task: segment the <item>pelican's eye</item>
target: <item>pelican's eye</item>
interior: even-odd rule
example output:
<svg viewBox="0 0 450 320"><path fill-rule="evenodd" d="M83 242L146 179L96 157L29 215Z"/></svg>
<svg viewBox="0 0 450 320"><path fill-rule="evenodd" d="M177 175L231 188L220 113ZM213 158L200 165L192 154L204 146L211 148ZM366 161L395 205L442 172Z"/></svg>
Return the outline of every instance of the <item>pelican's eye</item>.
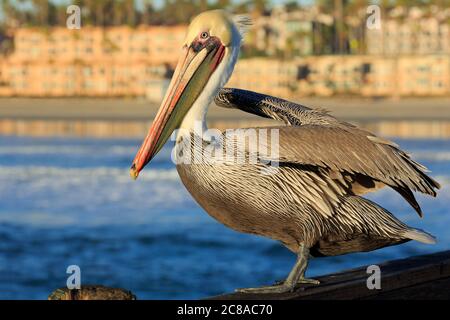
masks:
<svg viewBox="0 0 450 320"><path fill-rule="evenodd" d="M209 37L209 33L205 31L206 32L202 32L200 35L200 38L204 40L208 39Z"/></svg>

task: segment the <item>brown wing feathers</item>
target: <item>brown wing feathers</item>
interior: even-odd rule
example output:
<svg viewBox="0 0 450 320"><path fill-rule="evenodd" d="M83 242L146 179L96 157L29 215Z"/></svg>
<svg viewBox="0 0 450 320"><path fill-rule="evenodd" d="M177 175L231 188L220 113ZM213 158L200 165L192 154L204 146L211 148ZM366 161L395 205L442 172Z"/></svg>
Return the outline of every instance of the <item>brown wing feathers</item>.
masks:
<svg viewBox="0 0 450 320"><path fill-rule="evenodd" d="M338 120L324 111L316 110L281 99L245 90L225 88L217 95L215 100L216 104L223 107L234 108L265 117L284 121L288 126L278 128L280 133L280 162L305 165L312 165L327 169L331 172L340 173L350 183L352 191L359 195L378 189L384 185L388 185L396 191L422 216L422 211L413 194L412 190L435 196L435 189L439 189L441 185L426 174L426 168L413 160L393 142L377 137L370 133Z"/></svg>

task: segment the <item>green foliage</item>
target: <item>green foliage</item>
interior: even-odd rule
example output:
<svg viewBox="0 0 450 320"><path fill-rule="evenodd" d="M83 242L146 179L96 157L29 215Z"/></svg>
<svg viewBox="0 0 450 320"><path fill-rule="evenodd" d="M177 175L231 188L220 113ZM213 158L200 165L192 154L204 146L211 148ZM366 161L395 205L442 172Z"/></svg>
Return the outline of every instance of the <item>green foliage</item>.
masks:
<svg viewBox="0 0 450 320"><path fill-rule="evenodd" d="M159 8L155 8L152 0L139 0L140 6L136 6L137 0L75 0L70 2L81 7L83 24L103 26L126 25L135 26L141 24L159 25L163 24L168 25L188 23L192 16L206 10L224 8L236 13L249 13L259 15L268 10L274 2L273 0L246 0L242 1L222 0L163 0L163 5ZM66 11L67 5L64 1L32 0L0 0L0 9L4 15L0 23L27 26L64 26L67 16ZM325 13L333 14L336 5L341 2L346 15L352 15L362 8L375 2L370 0L315 0L314 3ZM388 9L398 5L407 7L416 6L427 7L434 4L444 7L450 6L450 0L379 0L380 7ZM301 3L297 0L287 0L285 4L287 11L294 11L301 8Z"/></svg>
<svg viewBox="0 0 450 320"><path fill-rule="evenodd" d="M193 16L203 11L212 9L223 8L232 9L232 0L217 0L213 2L206 0L164 0L161 8L156 9L153 5L153 0L143 0L139 1L142 5L136 7L137 0L75 0L70 2L79 6L82 10L82 21L84 25L106 26L127 25L134 27L140 24L161 25L171 25L188 23ZM0 8L4 15L3 20L0 20L0 24L9 24L21 26L64 26L67 18L66 10L68 5L63 2L58 1L36 0L0 0ZM254 5L259 8L263 8L267 0L256 0Z"/></svg>
<svg viewBox="0 0 450 320"><path fill-rule="evenodd" d="M107 26L127 25L134 27L141 24L150 25L166 25L187 24L194 15L206 10L224 8L236 13L245 13L257 18L269 10L275 0L243 0L239 1L225 0L162 0L162 6L155 8L153 0L139 0L140 6L136 6L138 0L73 0L69 2L82 7L82 25ZM369 4L378 3L384 12L396 6L419 6L426 9L432 4L445 8L450 6L450 0L381 0L377 1L367 0L315 0L314 2L322 13L334 16L337 20L334 24L329 26L315 21L309 34L296 34L294 38L287 40L285 52L275 52L274 55L284 58L296 57L300 54L305 54L300 42L306 37L312 42L312 50L315 55L338 53L342 54L351 53L364 53L364 45L365 9ZM24 26L40 27L44 29L54 26L65 26L67 17L67 5L66 1L28 0L0 0L0 8L2 15L0 22L0 47L3 52L11 50L11 45L6 35L6 30L11 27ZM250 37L246 37L248 41L243 50L242 55L246 57L265 56L266 52L253 48ZM287 0L285 4L286 10L291 12L300 9L302 5L299 0ZM351 25L345 22L344 17L351 17L360 18L357 22ZM113 51L115 47L107 45Z"/></svg>

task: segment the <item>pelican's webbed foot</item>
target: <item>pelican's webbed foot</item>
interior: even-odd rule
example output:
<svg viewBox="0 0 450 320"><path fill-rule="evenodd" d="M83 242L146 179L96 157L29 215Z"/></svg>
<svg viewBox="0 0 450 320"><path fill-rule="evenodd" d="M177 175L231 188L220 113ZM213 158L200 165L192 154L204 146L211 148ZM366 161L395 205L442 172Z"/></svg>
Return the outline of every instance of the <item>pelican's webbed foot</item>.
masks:
<svg viewBox="0 0 450 320"><path fill-rule="evenodd" d="M266 286L254 288L246 288L236 289L236 292L241 293L255 293L259 294L272 293L283 293L290 292L294 291L295 287L296 286L292 286L282 283L281 284L277 284L272 286Z"/></svg>
<svg viewBox="0 0 450 320"><path fill-rule="evenodd" d="M258 294L273 293L282 293L293 292L298 285L316 285L320 284L320 280L305 278L301 277L296 283L287 283L287 281L281 282L271 286L266 286L254 288L246 288L236 289L236 292L241 293L254 293Z"/></svg>
<svg viewBox="0 0 450 320"><path fill-rule="evenodd" d="M317 280L313 279L309 279L304 277L308 262L309 250L302 244L299 249L296 263L285 281L279 282L272 286L267 286L255 288L248 288L236 289L236 292L243 293L280 293L293 292L297 285L305 284L310 285L317 285L321 283Z"/></svg>
<svg viewBox="0 0 450 320"><path fill-rule="evenodd" d="M315 279L305 278L300 278L297 282L297 284L304 284L315 285L319 285L320 283L320 281Z"/></svg>

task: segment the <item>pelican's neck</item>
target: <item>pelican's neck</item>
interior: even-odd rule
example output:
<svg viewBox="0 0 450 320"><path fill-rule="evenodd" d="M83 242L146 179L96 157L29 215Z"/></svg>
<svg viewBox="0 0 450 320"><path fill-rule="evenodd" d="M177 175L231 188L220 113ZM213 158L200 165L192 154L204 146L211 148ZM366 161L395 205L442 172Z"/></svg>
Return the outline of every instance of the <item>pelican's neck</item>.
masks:
<svg viewBox="0 0 450 320"><path fill-rule="evenodd" d="M180 128L190 132L197 128L201 127L204 133L207 130L206 117L209 107L215 97L231 76L239 54L239 45L233 46L226 49L226 53L222 62L211 76L204 89L192 106L182 121Z"/></svg>
<svg viewBox="0 0 450 320"><path fill-rule="evenodd" d="M189 132L194 131L194 127L196 129L200 128L204 131L207 130L206 117L209 107L211 102L214 97L214 92L213 92L207 96L200 95L196 102L192 106L184 118L181 124L181 129L188 130ZM218 91L220 88L216 90Z"/></svg>

